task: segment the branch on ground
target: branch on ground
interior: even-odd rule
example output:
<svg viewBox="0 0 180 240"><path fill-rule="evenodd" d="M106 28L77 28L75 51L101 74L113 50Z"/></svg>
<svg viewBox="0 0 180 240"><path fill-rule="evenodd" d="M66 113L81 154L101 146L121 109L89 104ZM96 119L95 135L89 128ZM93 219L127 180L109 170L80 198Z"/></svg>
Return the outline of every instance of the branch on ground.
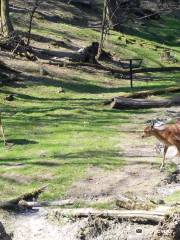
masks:
<svg viewBox="0 0 180 240"><path fill-rule="evenodd" d="M21 209L21 205L19 204L22 200L27 201L33 201L38 199L39 195L45 191L47 187L48 186L44 186L32 192L28 193L26 193L18 197L11 200L0 202L0 208L6 210L8 210L17 211Z"/></svg>

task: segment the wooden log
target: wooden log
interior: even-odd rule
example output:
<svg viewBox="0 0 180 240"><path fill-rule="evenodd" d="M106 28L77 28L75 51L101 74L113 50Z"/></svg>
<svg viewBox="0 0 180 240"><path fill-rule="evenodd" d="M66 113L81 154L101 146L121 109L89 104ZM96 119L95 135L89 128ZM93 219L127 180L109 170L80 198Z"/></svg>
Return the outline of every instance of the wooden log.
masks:
<svg viewBox="0 0 180 240"><path fill-rule="evenodd" d="M33 201L33 200L38 198L40 194L44 192L47 187L48 186L44 186L32 192L28 193L26 193L18 197L11 200L5 201L0 202L0 208L6 210L18 211L20 208L19 202L23 200L28 201Z"/></svg>
<svg viewBox="0 0 180 240"><path fill-rule="evenodd" d="M167 100L157 101L142 99L135 99L120 97L116 97L118 98L114 98L113 102L111 103L111 107L117 109L131 109L148 108L157 108L164 107L179 106L180 104L180 98L176 98Z"/></svg>
<svg viewBox="0 0 180 240"><path fill-rule="evenodd" d="M34 201L36 202L31 202L23 200L19 201L18 205L23 208L34 208L39 207L37 208L42 207L47 207L51 206L52 207L63 206L68 205L72 205L76 202L75 200L67 199L66 200L52 201L53 202L45 201L40 202Z"/></svg>
<svg viewBox="0 0 180 240"><path fill-rule="evenodd" d="M145 98L152 95L159 95L163 94L170 93L180 92L180 87L167 87L169 88L157 89L151 90L141 91L133 93L129 93L122 96L124 97L129 98Z"/></svg>
<svg viewBox="0 0 180 240"><path fill-rule="evenodd" d="M68 217L83 218L90 217L88 216L103 218L114 219L118 219L124 221L129 221L143 223L145 222L153 224L157 224L163 219L166 214L162 212L155 211L135 210L130 210L132 211L126 210L98 210L90 208L81 208L77 209L56 209L52 210L52 213L57 217Z"/></svg>

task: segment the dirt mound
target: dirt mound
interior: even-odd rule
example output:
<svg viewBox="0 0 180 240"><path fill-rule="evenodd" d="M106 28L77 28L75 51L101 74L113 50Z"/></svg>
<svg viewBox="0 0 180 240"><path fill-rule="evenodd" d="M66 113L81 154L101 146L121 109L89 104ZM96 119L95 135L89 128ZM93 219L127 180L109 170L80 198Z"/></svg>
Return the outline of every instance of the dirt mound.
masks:
<svg viewBox="0 0 180 240"><path fill-rule="evenodd" d="M159 224L157 232L156 231L153 240L179 240L180 238L180 213L176 213L171 216L167 218Z"/></svg>
<svg viewBox="0 0 180 240"><path fill-rule="evenodd" d="M0 221L0 239L3 240L11 240L12 239L6 232L4 227L2 223Z"/></svg>

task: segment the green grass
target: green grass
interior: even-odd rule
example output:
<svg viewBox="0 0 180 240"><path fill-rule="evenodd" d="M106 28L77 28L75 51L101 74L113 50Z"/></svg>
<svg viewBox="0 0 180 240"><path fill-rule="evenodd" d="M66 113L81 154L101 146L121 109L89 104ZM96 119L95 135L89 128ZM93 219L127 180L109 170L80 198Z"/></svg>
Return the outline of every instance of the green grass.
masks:
<svg viewBox="0 0 180 240"><path fill-rule="evenodd" d="M2 141L0 144L1 153L0 158L0 199L11 198L19 194L47 184L49 184L48 191L43 194L42 198L47 199L56 199L62 197L73 182L84 177L89 166L95 166L110 170L125 165L125 160L119 154L120 149L116 146L122 134L117 129L134 124L132 117L138 116L143 116L156 110L125 110L121 111L113 110L103 104L104 101L113 97L130 91L129 85L129 81L100 73L89 73L88 71L72 70L63 70L61 75L57 78L50 78L32 77L31 80L25 80L25 87L20 85L16 87L5 86L0 89L1 99L7 94L12 92L16 94L16 100L12 102L1 101L0 106L7 139L13 145L4 149ZM162 48L169 47L178 54L179 49L176 44L176 39L171 40L166 29L156 39L154 34L157 29L156 22L150 24L149 34L146 29L127 35L112 31L106 44L114 52L120 57L142 57L144 60L143 66L162 66L159 56L159 52L154 50L156 45ZM46 20L36 19L34 26L33 33L47 38L59 40L64 40L69 37L72 41L81 41L85 45L88 43L99 39L99 32L85 26L80 28L79 26L65 21L60 23L48 22ZM147 89L162 88L179 84L179 73L158 73L149 75L153 81L142 80L134 83L134 91ZM174 20L167 18L165 24L169 27L178 25ZM124 38L132 38L136 40L136 44L124 44ZM19 25L20 21L16 21L16 28L23 31L25 30L24 25ZM58 94L58 87L64 87L66 94ZM161 42L162 37L167 41ZM144 43L144 48L139 44ZM15 166L17 163L22 165ZM97 206L103 208L103 203L102 206ZM173 65L168 63L169 66Z"/></svg>
<svg viewBox="0 0 180 240"><path fill-rule="evenodd" d="M98 209L117 209L117 205L116 205L115 201L110 201L112 202L103 202L91 204L91 207Z"/></svg>
<svg viewBox="0 0 180 240"><path fill-rule="evenodd" d="M180 204L180 191L177 191L172 194L166 197L165 200L167 203L173 204L177 203Z"/></svg>
<svg viewBox="0 0 180 240"><path fill-rule="evenodd" d="M85 176L86 170L89 166L96 166L106 169L113 169L117 167L121 167L124 163L124 159L119 156L120 147L116 147L121 134L116 131L119 127L133 124L131 118L137 114L141 115L148 114L151 110L140 111L127 110L119 111L113 110L108 107L103 105L104 100L118 94L129 90L128 82L124 81L120 82L116 79L97 75L92 76L87 73L76 71L71 79L68 72L59 79L37 79L32 77L32 80L26 82L26 88L19 88L3 87L1 94L2 98L11 91L17 94L14 102L5 102L1 103L1 110L3 113L3 121L8 142L14 144L9 148L4 148L1 141L0 172L0 186L1 198L8 197L12 197L28 190L44 185L49 184L49 188L42 198L57 199L64 195L69 186L75 181ZM152 88L161 86L161 81L154 83L136 83L136 89ZM61 94L56 92L61 85L65 88L66 94ZM168 86L173 83L168 80L162 84ZM16 167L12 165L21 163L24 165Z"/></svg>

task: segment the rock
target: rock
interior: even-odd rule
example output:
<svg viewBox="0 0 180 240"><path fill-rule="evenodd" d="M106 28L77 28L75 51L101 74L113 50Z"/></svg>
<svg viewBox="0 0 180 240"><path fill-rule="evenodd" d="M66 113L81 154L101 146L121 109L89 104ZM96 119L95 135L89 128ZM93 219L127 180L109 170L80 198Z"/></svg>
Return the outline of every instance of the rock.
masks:
<svg viewBox="0 0 180 240"><path fill-rule="evenodd" d="M165 201L161 199L160 198L157 202L158 205L164 205L165 203Z"/></svg>
<svg viewBox="0 0 180 240"><path fill-rule="evenodd" d="M58 90L58 93L65 93L65 91L61 86Z"/></svg>
<svg viewBox="0 0 180 240"><path fill-rule="evenodd" d="M4 98L6 99L4 100L9 101L14 101L15 97L14 99L14 94L10 94Z"/></svg>
<svg viewBox="0 0 180 240"><path fill-rule="evenodd" d="M41 76L45 76L49 75L49 73L44 67L40 67L40 74Z"/></svg>
<svg viewBox="0 0 180 240"><path fill-rule="evenodd" d="M179 183L180 181L180 175L178 170L175 171L171 173L166 177L164 181L166 181L164 182L168 184L175 183Z"/></svg>
<svg viewBox="0 0 180 240"><path fill-rule="evenodd" d="M141 228L137 228L139 229L136 229L136 233L142 233L142 229Z"/></svg>

